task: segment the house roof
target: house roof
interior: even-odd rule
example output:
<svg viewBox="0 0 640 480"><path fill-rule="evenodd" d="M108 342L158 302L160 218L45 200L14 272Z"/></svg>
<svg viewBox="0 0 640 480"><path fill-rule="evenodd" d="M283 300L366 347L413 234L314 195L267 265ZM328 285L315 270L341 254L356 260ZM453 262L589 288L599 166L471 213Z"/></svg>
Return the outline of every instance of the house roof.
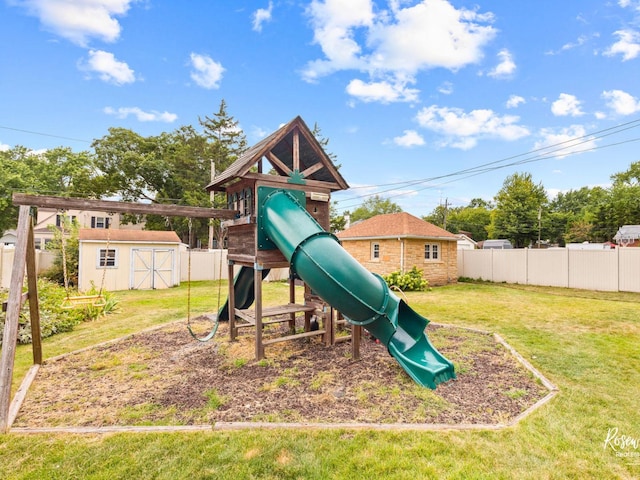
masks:
<svg viewBox="0 0 640 480"><path fill-rule="evenodd" d="M96 241L129 242L158 243L180 243L180 239L176 233L172 231L129 230L111 229L80 229L78 233L78 239L81 241Z"/></svg>
<svg viewBox="0 0 640 480"><path fill-rule="evenodd" d="M291 176L302 174L303 178L333 184L331 190L338 190L347 189L348 185L301 117L297 117L251 147L223 172L216 176L206 187L207 191L216 190L225 190L229 183L236 179L247 175L250 171L263 157L267 159L279 176ZM298 150L296 154L299 162L299 168L295 172L294 163L294 150L297 146Z"/></svg>
<svg viewBox="0 0 640 480"><path fill-rule="evenodd" d="M349 228L337 234L337 237L342 240L350 240L368 238L381 238L392 237L415 238L425 238L440 239L448 241L458 241L457 236L437 226L425 221L405 212L400 213L384 214L376 216L355 224Z"/></svg>
<svg viewBox="0 0 640 480"><path fill-rule="evenodd" d="M623 225L618 231L614 237L615 240L619 243L622 241L631 241L635 240L640 239L640 225Z"/></svg>
<svg viewBox="0 0 640 480"><path fill-rule="evenodd" d="M477 242L471 238L471 237L466 234L462 233L458 233L456 236L460 241L464 241L472 243L473 245L477 245L478 242Z"/></svg>

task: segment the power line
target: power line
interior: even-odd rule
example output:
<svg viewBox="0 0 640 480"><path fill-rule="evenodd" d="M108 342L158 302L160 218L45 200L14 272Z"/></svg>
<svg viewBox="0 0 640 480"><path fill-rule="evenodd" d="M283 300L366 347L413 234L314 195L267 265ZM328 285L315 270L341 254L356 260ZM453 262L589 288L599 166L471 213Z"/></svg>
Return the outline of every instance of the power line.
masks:
<svg viewBox="0 0 640 480"><path fill-rule="evenodd" d="M51 134L16 128L8 127L0 125L0 129L2 129L14 131L24 133L55 138L85 143L91 144L93 142L82 139Z"/></svg>
<svg viewBox="0 0 640 480"><path fill-rule="evenodd" d="M393 188L378 190L372 193L351 197L337 201L338 204L352 200L359 200L395 190L399 187L404 188L446 178L466 175L462 179L511 166L540 161L546 159L555 158L593 151L609 147L640 140L640 138L635 138L628 140L582 150L565 152L565 150L573 149L577 146L597 140L635 128L640 127L640 118L628 122L560 142L519 154L439 176L407 181L356 187L352 188L374 188L388 186L392 186ZM389 198L406 195L455 181L451 180L437 185L432 185L419 189L387 196ZM510 163L499 165L504 162L532 154L536 155ZM340 207L346 209L361 205L363 201Z"/></svg>

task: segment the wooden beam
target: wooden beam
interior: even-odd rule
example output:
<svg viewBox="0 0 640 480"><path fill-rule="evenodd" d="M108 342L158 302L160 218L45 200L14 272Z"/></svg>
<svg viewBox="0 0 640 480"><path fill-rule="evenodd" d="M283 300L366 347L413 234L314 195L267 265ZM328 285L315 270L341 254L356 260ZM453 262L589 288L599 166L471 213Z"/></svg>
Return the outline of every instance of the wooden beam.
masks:
<svg viewBox="0 0 640 480"><path fill-rule="evenodd" d="M300 171L300 153L299 128L295 128L293 132L293 146L292 150L293 158L293 171Z"/></svg>
<svg viewBox="0 0 640 480"><path fill-rule="evenodd" d="M16 234L17 238L15 247L12 271L3 336L3 342L0 360L0 433L7 433L10 427L9 422L9 414L11 390L13 375L20 309L26 260L27 240L29 232L30 210L29 206L21 206L19 210L19 216Z"/></svg>
<svg viewBox="0 0 640 480"><path fill-rule="evenodd" d="M268 175L255 173L247 173L244 178L264 181L268 181L274 183L279 183L283 184L283 188L285 188L285 185L289 185L289 188L293 188L293 184L288 183L289 177L284 177L272 175ZM334 190L340 190L342 189L337 183L333 182L328 182L313 180L305 179L306 185L312 187L316 187L331 191Z"/></svg>
<svg viewBox="0 0 640 480"><path fill-rule="evenodd" d="M142 204L138 203L88 199L37 195L14 193L12 199L14 204L66 210L73 209L87 211L101 211L113 213L152 214L163 216L175 216L189 218L213 218L230 219L235 217L239 212L233 210L161 204Z"/></svg>
<svg viewBox="0 0 640 480"><path fill-rule="evenodd" d="M28 298L29 293L28 292L24 292L21 296L21 306L23 305ZM2 301L2 312L6 312L7 311L8 301L4 301L3 303Z"/></svg>
<svg viewBox="0 0 640 480"><path fill-rule="evenodd" d="M270 151L265 154L268 159L273 165L278 167L287 175L291 174L292 170L274 154Z"/></svg>
<svg viewBox="0 0 640 480"><path fill-rule="evenodd" d="M33 220L30 216L29 225L29 233L27 242L26 261L26 267L28 287L28 293L30 320L32 339L33 363L36 365L42 365L42 351L39 303L37 284L36 257L34 235Z"/></svg>
<svg viewBox="0 0 640 480"><path fill-rule="evenodd" d="M255 315L255 360L261 360L264 358L263 331L263 322L262 275L262 271L257 268L257 265L254 269L254 299L255 305L254 309Z"/></svg>
<svg viewBox="0 0 640 480"><path fill-rule="evenodd" d="M10 406L8 418L8 429L12 426L23 403L30 387L36 377L40 367L40 364L36 364L31 366L16 393Z"/></svg>
<svg viewBox="0 0 640 480"><path fill-rule="evenodd" d="M305 179L317 171L320 170L326 166L321 163L316 163L303 171L301 174Z"/></svg>

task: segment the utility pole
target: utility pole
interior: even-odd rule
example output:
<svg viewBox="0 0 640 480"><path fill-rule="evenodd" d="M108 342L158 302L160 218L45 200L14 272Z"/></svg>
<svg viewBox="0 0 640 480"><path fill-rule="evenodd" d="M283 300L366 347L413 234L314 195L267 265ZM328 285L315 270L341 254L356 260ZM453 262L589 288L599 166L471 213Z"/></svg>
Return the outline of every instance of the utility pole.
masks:
<svg viewBox="0 0 640 480"><path fill-rule="evenodd" d="M208 249L211 250L213 249L214 230L213 219L209 219L209 228ZM210 160L210 173L211 181L213 181L216 173L214 160ZM212 206L215 206L215 191L211 189L210 195L210 199Z"/></svg>
<svg viewBox="0 0 640 480"><path fill-rule="evenodd" d="M541 206L539 206L538 215L538 248L541 248Z"/></svg>
<svg viewBox="0 0 640 480"><path fill-rule="evenodd" d="M443 229L446 230L447 223L448 207L448 198L445 198L444 210L443 219Z"/></svg>

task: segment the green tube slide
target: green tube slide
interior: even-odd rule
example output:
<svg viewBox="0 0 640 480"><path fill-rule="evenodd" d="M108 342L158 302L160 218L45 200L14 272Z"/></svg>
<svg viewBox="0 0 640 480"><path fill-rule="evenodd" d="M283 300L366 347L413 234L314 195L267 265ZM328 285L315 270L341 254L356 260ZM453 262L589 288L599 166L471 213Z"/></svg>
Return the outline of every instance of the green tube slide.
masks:
<svg viewBox="0 0 640 480"><path fill-rule="evenodd" d="M264 245L273 245L279 249L290 263L292 271L309 285L311 289L330 305L340 311L350 323L362 326L385 345L390 353L417 384L434 388L440 383L455 378L453 364L438 352L431 344L425 332L428 320L415 312L403 301L391 292L382 277L368 271L345 250L334 235L325 231L304 208L304 195L297 191L259 187L258 196L259 205L258 218L259 236Z"/></svg>

